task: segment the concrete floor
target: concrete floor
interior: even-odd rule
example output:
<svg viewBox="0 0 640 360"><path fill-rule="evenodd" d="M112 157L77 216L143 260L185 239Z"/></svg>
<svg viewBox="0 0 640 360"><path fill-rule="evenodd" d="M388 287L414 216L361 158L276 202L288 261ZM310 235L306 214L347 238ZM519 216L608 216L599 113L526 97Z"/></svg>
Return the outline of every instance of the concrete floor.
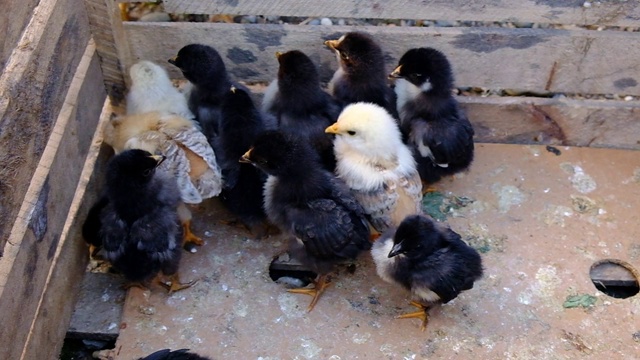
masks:
<svg viewBox="0 0 640 360"><path fill-rule="evenodd" d="M452 359L640 359L640 295L620 300L600 293L591 282L588 271L594 262L607 258L625 260L640 270L640 152L599 149L558 147L559 156L541 146L525 146L478 144L476 160L469 172L437 184L443 196L430 196L437 203L428 207L484 254L485 277L451 303L433 309L427 331L419 331L419 319L397 320L393 317L412 310L407 293L378 279L369 253L363 254L354 268L339 267L332 287L327 290L312 313L305 312L311 297L288 293L268 277L270 260L285 250L286 243L278 237L252 241L247 232L220 223L231 218L213 199L196 210L194 228L207 242L196 254L184 253L181 273L184 280L200 279L194 287L168 296L160 286L146 292L135 288L128 292L114 358L130 360L162 348L187 348L215 359ZM568 308L567 297L589 295L581 299L596 300L592 306Z"/></svg>

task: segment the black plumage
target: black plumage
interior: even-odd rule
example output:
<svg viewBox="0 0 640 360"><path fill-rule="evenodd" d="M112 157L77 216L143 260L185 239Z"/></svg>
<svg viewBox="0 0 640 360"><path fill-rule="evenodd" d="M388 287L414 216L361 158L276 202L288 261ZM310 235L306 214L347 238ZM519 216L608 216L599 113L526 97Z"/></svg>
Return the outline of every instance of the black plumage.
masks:
<svg viewBox="0 0 640 360"><path fill-rule="evenodd" d="M265 131L265 124L260 112L256 108L250 96L246 91L232 87L225 95L221 110L222 115L220 124L219 147L216 152L222 172L224 183L220 198L224 205L248 228L259 237L266 235L266 216L263 206L263 187L267 176L262 171L251 165L239 161L244 153L248 150L259 135Z"/></svg>
<svg viewBox="0 0 640 360"><path fill-rule="evenodd" d="M190 349L183 349L171 351L170 349L164 349L155 352L145 357L142 357L137 360L210 360L210 358L199 355L188 351Z"/></svg>
<svg viewBox="0 0 640 360"><path fill-rule="evenodd" d="M400 126L404 139L412 148L422 180L429 185L444 177L464 170L472 163L474 154L473 127L452 94L453 84L453 75L450 63L444 54L432 48L418 48L410 50L403 55L397 67L389 76L397 78L395 89L398 101L398 111L400 118Z"/></svg>
<svg viewBox="0 0 640 360"><path fill-rule="evenodd" d="M90 257L95 257L102 247L102 240L99 234L100 229L102 225L101 217L101 213L108 203L108 199L106 196L102 196L90 209L87 215L87 217L82 227L82 234L84 239L90 246Z"/></svg>
<svg viewBox="0 0 640 360"><path fill-rule="evenodd" d="M331 173L323 169L314 151L304 142L278 131L268 131L258 138L251 149L243 157L244 161L248 161L267 173L269 177L265 186L265 210L270 220L292 239L291 253L309 269L319 274L315 289L297 289L292 292L313 294L314 298L309 307L311 311L326 285L326 276L336 262L347 259L353 259L362 251L370 248L369 231L365 218L364 211L346 185Z"/></svg>
<svg viewBox="0 0 640 360"><path fill-rule="evenodd" d="M232 83L226 70L226 66L218 52L211 46L200 44L189 44L180 49L176 57L169 59L169 62L179 68L185 77L192 85L188 101L189 108L201 125L204 134L212 145L218 135L221 109L223 98L233 84L237 88L244 88L236 83Z"/></svg>
<svg viewBox="0 0 640 360"><path fill-rule="evenodd" d="M151 154L143 150L134 149L125 151L113 157L108 166L106 178L106 192L107 203L100 213L101 226L98 233L103 245L105 256L111 263L115 269L121 271L130 282L146 286L159 272L170 277L171 282L170 291L177 291L192 284L180 284L177 273L181 255L182 230L177 213L177 207L181 200L180 194L175 181L163 172L156 172L156 168L165 157Z"/></svg>
<svg viewBox="0 0 640 360"><path fill-rule="evenodd" d="M383 52L378 43L368 34L361 32L349 32L337 40L324 41L326 45L336 52L339 67L329 84L329 89L332 95L345 106L357 102L368 102L376 104L384 108L397 119L396 100L396 94L388 85Z"/></svg>
<svg viewBox="0 0 640 360"><path fill-rule="evenodd" d="M419 312L402 316L406 318L413 317L419 317L423 319L423 331L428 319L426 312L429 307L438 303L446 303L454 299L463 291L471 289L475 281L481 278L483 271L481 256L477 251L465 243L457 233L424 215L411 215L404 219L397 229L392 229L386 233L373 245L372 254L378 273L383 280L400 285L411 292L415 301L411 303L423 309Z"/></svg>
<svg viewBox="0 0 640 360"><path fill-rule="evenodd" d="M341 111L341 107L329 94L322 90L319 76L316 66L307 55L300 51L294 50L284 53L276 53L279 64L279 68L277 80L271 83L265 95L263 102L263 110L272 114L276 117L279 129L285 132L299 137L304 141L308 141L318 153L326 170L333 171L337 163L333 151L333 140L332 136L323 132L325 128L335 122Z"/></svg>

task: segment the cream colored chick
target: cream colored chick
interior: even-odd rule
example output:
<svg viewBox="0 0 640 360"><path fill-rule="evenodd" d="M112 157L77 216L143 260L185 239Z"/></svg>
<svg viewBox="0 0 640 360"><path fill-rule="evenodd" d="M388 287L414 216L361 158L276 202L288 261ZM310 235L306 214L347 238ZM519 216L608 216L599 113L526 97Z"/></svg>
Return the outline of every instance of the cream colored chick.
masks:
<svg viewBox="0 0 640 360"><path fill-rule="evenodd" d="M213 151L204 135L197 129L192 121L177 115L149 112L144 114L122 116L113 119L106 124L104 131L104 141L113 147L116 154L128 149L142 149L154 154L163 154L167 159L157 168L165 171L176 179L184 203L195 204L200 203L204 199L216 196L220 193L222 186L222 175ZM191 233L190 226L191 214L187 207L183 205L177 210L185 229L184 233L185 241L201 245L203 241Z"/></svg>
<svg viewBox="0 0 640 360"><path fill-rule="evenodd" d="M383 107L370 103L355 103L346 107L339 116L338 121L329 127L325 131L336 135L334 142L334 149L337 160L336 175L345 181L363 207L373 227L380 233L391 227L398 226L407 215L421 213L422 185L411 151L402 141L400 132L394 119Z"/></svg>
<svg viewBox="0 0 640 360"><path fill-rule="evenodd" d="M193 113L188 109L187 98L174 87L165 69L155 63L148 61L141 61L130 67L130 75L132 83L131 87L127 95L127 115L138 114L154 111L162 113L175 114L191 120L195 119Z"/></svg>

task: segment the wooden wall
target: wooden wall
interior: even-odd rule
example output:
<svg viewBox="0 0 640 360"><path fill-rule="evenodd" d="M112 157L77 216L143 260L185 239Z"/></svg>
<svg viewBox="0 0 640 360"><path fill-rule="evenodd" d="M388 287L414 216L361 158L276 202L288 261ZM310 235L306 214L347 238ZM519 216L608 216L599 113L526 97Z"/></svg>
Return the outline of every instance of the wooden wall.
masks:
<svg viewBox="0 0 640 360"><path fill-rule="evenodd" d="M84 189L87 183L81 181L82 171L92 148L94 134L106 96L95 43L90 38L87 14L81 0L42 0L38 3L10 0L0 16L0 24L10 29L2 45L3 72L0 76L0 250L0 337L0 359L35 359L54 358L62 343L86 260L86 247L79 236L75 220L80 208L74 202L78 188ZM6 15L12 8L17 12Z"/></svg>
<svg viewBox="0 0 640 360"><path fill-rule="evenodd" d="M488 2L465 0L437 1L367 0L359 1L165 0L165 9L172 13L251 15L354 18L500 21L611 26L618 28L599 31L572 26L566 29L542 28L462 27L325 26L260 24L126 22L117 26L122 41L114 40L121 54L119 67L123 72L140 59L152 60L165 66L174 78L182 78L178 70L166 62L184 45L195 42L213 45L220 53L235 80L250 82L268 82L276 76L277 65L274 52L300 49L309 55L319 67L323 81L328 81L336 67L335 55L322 45L324 40L337 38L345 32L356 30L372 33L382 45L390 72L406 49L423 46L434 47L446 53L453 64L457 87L479 87L491 89L508 89L523 93L561 93L591 95L616 94L640 96L640 48L637 44L638 32L622 31L625 27L640 26L640 2L593 2L590 7L584 7L584 1L502 0ZM640 101L588 100L527 97L483 97L459 96L460 100L477 129L476 142L539 143L640 149Z"/></svg>

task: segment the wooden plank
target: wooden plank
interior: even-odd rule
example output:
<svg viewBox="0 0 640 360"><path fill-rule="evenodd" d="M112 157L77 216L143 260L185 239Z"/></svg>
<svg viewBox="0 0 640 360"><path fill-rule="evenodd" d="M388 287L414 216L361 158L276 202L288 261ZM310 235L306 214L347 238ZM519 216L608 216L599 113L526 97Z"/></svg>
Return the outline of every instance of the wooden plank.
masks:
<svg viewBox="0 0 640 360"><path fill-rule="evenodd" d="M18 214L18 210L25 197L29 184L47 143L63 103L76 68L81 59L89 37L86 11L79 0L43 0L37 7L30 22L13 52L0 78L0 219L0 249L3 248Z"/></svg>
<svg viewBox="0 0 640 360"><path fill-rule="evenodd" d="M166 65L172 76L181 77L176 68L168 65L166 60L176 54L180 47L189 43L202 43L214 46L221 54L230 72L236 79L251 82L269 81L276 77L278 65L273 52L300 49L309 55L319 66L322 79L327 82L336 68L336 56L323 45L323 39L336 38L348 31L358 30L370 33L380 42L385 52L389 72L396 65L399 57L410 47L433 46L447 54L453 65L457 85L461 87L474 86L543 92L592 93L600 94L613 93L640 95L640 62L640 46L631 46L637 42L638 34L615 31L604 31L485 28L418 28L365 26L361 27L335 26L331 27L279 25L193 23L125 23L125 32L132 45L132 60L147 59Z"/></svg>
<svg viewBox="0 0 640 360"><path fill-rule="evenodd" d="M603 147L640 150L640 101L621 102L615 101L556 99L517 97L457 97L474 125L477 142L524 144L552 144L578 146Z"/></svg>
<svg viewBox="0 0 640 360"><path fill-rule="evenodd" d="M127 86L129 80L126 74L127 64L131 64L129 45L125 37L119 8L117 2L110 0L83 0L88 12L91 32L96 42L98 51L101 61L101 66L107 92L116 107L124 98Z"/></svg>
<svg viewBox="0 0 640 360"><path fill-rule="evenodd" d="M73 199L66 214L59 242L51 263L45 285L40 296L40 302L32 323L30 333L23 350L22 359L45 359L50 354L58 354L62 346L86 266L88 258L88 249L81 236L81 227L90 207L99 195L107 157L112 154L111 149L102 145L101 129L111 115L111 108L105 102L106 95L102 76L100 72L99 60L93 43L87 48L86 59L90 61L82 78L82 63L75 78L83 81L77 97L77 104L83 104L74 108L74 115L67 129L68 139L58 150L58 156L72 158L75 152L87 153ZM79 168L82 162L79 158L74 167ZM76 141L71 140L71 136L77 137ZM52 169L51 177L55 176Z"/></svg>
<svg viewBox="0 0 640 360"><path fill-rule="evenodd" d="M584 6L585 1L579 0L566 1L548 0L497 0L491 1L473 0L427 1L393 0L382 1L376 0L280 0L276 2L259 0L164 0L164 6L169 13L202 14L215 14L322 17L355 18L410 19L490 21L508 21L565 24L587 24L630 26L640 26L640 4L636 1L591 1L589 6Z"/></svg>
<svg viewBox="0 0 640 360"><path fill-rule="evenodd" d="M0 264L0 323L12 324L11 331L0 332L0 359L19 359L32 328L33 320L41 303L42 292L57 254L67 216L96 125L99 110L94 101L105 94L94 86L101 83L93 47L85 48L88 41L88 25L84 9L77 0L42 1L34 16L36 29L28 28L26 34L33 35L30 52L12 55L10 65L0 81L1 88L8 96L2 109L3 155L22 156L24 163L15 164L16 175L13 179L11 193L1 200L9 206L2 211L13 211L11 220L3 224L9 228ZM65 313L57 302L55 307L46 308L52 318ZM48 330L53 330L58 325L46 322ZM59 293L68 299L74 294ZM61 268L61 274L68 275L65 269ZM11 165L3 163L2 170ZM68 261L74 261L72 252ZM50 336L46 330L41 336ZM2 161L13 160L4 156ZM63 277L56 281L69 281ZM93 70L93 76L86 75Z"/></svg>
<svg viewBox="0 0 640 360"><path fill-rule="evenodd" d="M603 286L624 286L629 287L638 286L638 281L632 272L617 264L613 263L603 263L596 267L591 269L590 274L591 279L595 284L599 284Z"/></svg>
<svg viewBox="0 0 640 360"><path fill-rule="evenodd" d="M31 13L38 4L39 0L0 0L0 7L4 10L0 12L0 32L3 36L0 39L0 69L4 69L6 62L22 35L23 31L28 24L31 17Z"/></svg>

